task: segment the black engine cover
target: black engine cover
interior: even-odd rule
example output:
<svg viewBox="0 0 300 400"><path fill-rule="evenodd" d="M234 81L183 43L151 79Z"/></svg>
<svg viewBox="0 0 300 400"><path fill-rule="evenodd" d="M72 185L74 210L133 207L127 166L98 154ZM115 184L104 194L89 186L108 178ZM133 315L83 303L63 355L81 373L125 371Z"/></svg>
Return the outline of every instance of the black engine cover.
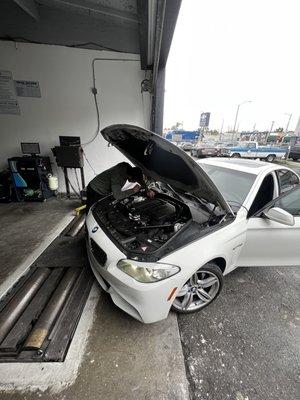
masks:
<svg viewBox="0 0 300 400"><path fill-rule="evenodd" d="M176 215L176 207L172 204L160 199L146 199L145 201L133 205L130 210L131 215L135 218L139 216L141 221L150 222L153 224L160 224Z"/></svg>

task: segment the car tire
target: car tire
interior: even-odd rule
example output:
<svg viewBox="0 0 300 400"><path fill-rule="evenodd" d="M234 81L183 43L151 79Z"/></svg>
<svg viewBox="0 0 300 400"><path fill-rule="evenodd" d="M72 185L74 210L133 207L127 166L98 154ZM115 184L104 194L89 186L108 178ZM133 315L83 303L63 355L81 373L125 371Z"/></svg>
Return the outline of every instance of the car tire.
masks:
<svg viewBox="0 0 300 400"><path fill-rule="evenodd" d="M192 276L183 286L178 292L172 304L172 310L178 313L187 314L200 311L215 300L221 292L223 285L223 275L221 270L217 264L212 262L209 262L195 272ZM200 279L196 281L195 274ZM202 280L202 284L198 283Z"/></svg>
<svg viewBox="0 0 300 400"><path fill-rule="evenodd" d="M266 157L266 161L269 162L273 162L276 158L276 156L272 154L270 154Z"/></svg>
<svg viewBox="0 0 300 400"><path fill-rule="evenodd" d="M242 156L238 153L233 153L231 156L231 158L239 158Z"/></svg>
<svg viewBox="0 0 300 400"><path fill-rule="evenodd" d="M292 160L294 161L298 161L300 159L298 158L293 157Z"/></svg>

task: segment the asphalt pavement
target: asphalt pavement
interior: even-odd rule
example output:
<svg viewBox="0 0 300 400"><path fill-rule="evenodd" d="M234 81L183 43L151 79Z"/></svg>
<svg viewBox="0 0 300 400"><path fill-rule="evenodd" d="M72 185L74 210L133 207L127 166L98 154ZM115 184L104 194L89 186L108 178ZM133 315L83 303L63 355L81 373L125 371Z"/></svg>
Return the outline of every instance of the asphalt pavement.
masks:
<svg viewBox="0 0 300 400"><path fill-rule="evenodd" d="M225 285L218 299L200 312L187 315L179 315L178 320L189 383L190 383L190 399L213 400L290 400L299 399L300 389L299 373L300 325L299 300L300 286L300 268L280 268L262 267L260 268L240 268L225 277Z"/></svg>

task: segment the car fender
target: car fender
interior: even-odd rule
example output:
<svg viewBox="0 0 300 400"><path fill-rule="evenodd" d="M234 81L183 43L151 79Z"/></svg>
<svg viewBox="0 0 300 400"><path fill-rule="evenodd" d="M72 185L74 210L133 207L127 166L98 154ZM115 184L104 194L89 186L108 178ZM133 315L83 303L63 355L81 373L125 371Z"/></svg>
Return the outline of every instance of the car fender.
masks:
<svg viewBox="0 0 300 400"><path fill-rule="evenodd" d="M196 271L207 263L217 258L224 258L226 265L224 275L235 268L238 257L246 239L247 224L244 215L242 215L230 224L205 236L162 258L159 262L170 263L178 266L181 268L182 284Z"/></svg>

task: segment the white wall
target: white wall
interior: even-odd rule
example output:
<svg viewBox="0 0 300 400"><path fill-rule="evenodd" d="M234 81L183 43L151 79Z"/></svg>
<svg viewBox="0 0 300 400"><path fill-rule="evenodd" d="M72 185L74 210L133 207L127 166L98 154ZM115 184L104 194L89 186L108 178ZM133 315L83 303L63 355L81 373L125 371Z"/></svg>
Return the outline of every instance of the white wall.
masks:
<svg viewBox="0 0 300 400"><path fill-rule="evenodd" d="M0 168L4 168L8 157L20 155L20 142L40 142L42 155L52 155L50 148L58 144L58 135L69 135L80 136L83 143L92 138L96 130L96 113L93 97L91 93L92 79L92 59L97 57L126 58L139 59L137 55L112 52L75 49L65 47L22 43L0 42L0 70L8 70L12 72L14 79L39 81L41 90L41 98L18 97L21 115L0 115ZM140 62L112 61L97 61L95 70L101 119L101 128L114 123L129 123L149 128L150 112L150 100L148 92L142 97L140 84L144 77L144 72L140 71ZM107 144L100 135L94 142L84 147L85 152L96 172L100 172L123 159L119 152L111 147L107 148ZM89 165L85 162L85 172L87 183L94 175ZM59 178L60 190L65 191L63 176L60 171ZM54 173L57 173L56 165L53 166ZM74 183L74 176L70 177Z"/></svg>

